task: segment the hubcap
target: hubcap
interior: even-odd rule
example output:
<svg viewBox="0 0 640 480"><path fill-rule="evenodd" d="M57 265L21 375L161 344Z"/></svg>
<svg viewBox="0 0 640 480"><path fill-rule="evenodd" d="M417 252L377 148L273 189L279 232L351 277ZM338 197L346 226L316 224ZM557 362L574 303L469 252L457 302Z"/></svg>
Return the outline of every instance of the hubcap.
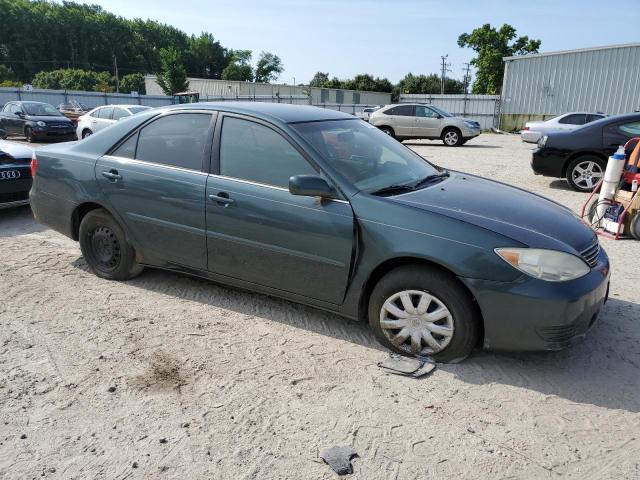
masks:
<svg viewBox="0 0 640 480"><path fill-rule="evenodd" d="M423 291L411 290L406 290L393 295L384 302L380 314L380 324L385 335L394 345L403 350L414 355L426 355L436 353L444 349L451 341L454 331L454 321L450 312L443 302L432 294Z"/></svg>
<svg viewBox="0 0 640 480"><path fill-rule="evenodd" d="M444 136L445 142L449 145L455 145L458 141L458 135L457 133L453 131L448 131L450 132L445 133L445 138Z"/></svg>
<svg viewBox="0 0 640 480"><path fill-rule="evenodd" d="M121 256L121 251L119 242L114 232L109 227L99 226L90 233L90 244L94 258L101 268L108 271L113 270L118 266Z"/></svg>
<svg viewBox="0 0 640 480"><path fill-rule="evenodd" d="M601 166L597 163L593 161L584 161L575 166L572 172L572 178L575 184L584 189L593 189L598 182L602 179L603 174Z"/></svg>

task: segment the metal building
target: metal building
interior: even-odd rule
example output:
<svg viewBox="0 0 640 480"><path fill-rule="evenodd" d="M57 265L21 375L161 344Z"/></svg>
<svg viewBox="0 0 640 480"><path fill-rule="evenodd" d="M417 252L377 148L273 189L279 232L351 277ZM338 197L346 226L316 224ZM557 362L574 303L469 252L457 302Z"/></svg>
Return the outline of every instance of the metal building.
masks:
<svg viewBox="0 0 640 480"><path fill-rule="evenodd" d="M341 105L383 105L391 103L391 93L359 91L340 89L329 89L303 86L261 83L194 78L188 78L190 90L200 93L201 100L216 99L223 97L230 99L249 97L265 101L271 98L279 97L293 103L334 106ZM163 91L157 83L155 75L148 75L144 78L147 95L163 95Z"/></svg>
<svg viewBox="0 0 640 480"><path fill-rule="evenodd" d="M504 57L505 69L502 92L502 129L509 130L521 128L526 121L544 119L571 111L589 111L616 114L631 112L640 109L640 43L627 44L509 57Z"/></svg>

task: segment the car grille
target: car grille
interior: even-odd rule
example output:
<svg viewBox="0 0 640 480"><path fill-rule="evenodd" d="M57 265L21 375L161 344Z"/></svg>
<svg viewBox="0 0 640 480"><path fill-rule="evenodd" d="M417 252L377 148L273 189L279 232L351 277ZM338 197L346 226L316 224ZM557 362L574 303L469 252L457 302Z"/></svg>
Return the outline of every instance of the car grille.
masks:
<svg viewBox="0 0 640 480"><path fill-rule="evenodd" d="M596 266L600 250L600 245L596 239L589 247L579 253L584 260L591 268Z"/></svg>
<svg viewBox="0 0 640 480"><path fill-rule="evenodd" d="M67 123L62 123L50 122L52 123L48 123L47 126L57 128L72 128L72 125L71 125Z"/></svg>

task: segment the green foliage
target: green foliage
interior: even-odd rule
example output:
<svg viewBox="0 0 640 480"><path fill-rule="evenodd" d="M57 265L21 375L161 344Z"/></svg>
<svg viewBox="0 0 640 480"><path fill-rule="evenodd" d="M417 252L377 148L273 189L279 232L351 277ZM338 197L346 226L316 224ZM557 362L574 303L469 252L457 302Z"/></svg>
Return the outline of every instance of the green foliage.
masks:
<svg viewBox="0 0 640 480"><path fill-rule="evenodd" d="M0 64L0 80L1 82L8 81L14 81L15 79L15 74L11 68L6 66L7 65Z"/></svg>
<svg viewBox="0 0 640 480"><path fill-rule="evenodd" d="M134 72L155 73L161 69L160 49L174 48L183 54L183 62L187 72L193 76L219 79L229 60L228 51L209 33L203 33L199 36L189 35L179 29L154 21L137 19L129 20L105 11L99 6L64 1L59 3L46 0L0 0L0 17L2 24L0 31L0 63L12 68L17 80L30 81L40 70L55 70L63 68L113 72L113 59L115 54L121 75Z"/></svg>
<svg viewBox="0 0 640 480"><path fill-rule="evenodd" d="M255 74L255 82L269 83L277 79L284 69L281 59L278 56L268 52L261 52L260 56L256 65Z"/></svg>
<svg viewBox="0 0 640 480"><path fill-rule="evenodd" d="M120 86L119 91L122 93L129 93L133 91L137 92L140 94L145 94L146 92L144 75L141 73L134 73L132 74L128 74L122 77L120 81Z"/></svg>
<svg viewBox="0 0 640 480"><path fill-rule="evenodd" d="M186 71L182 63L180 54L174 47L160 49L161 70L157 75L156 81L166 95L171 95L188 90L189 84L186 74Z"/></svg>
<svg viewBox="0 0 640 480"><path fill-rule="evenodd" d="M527 35L516 38L516 29L510 25L504 23L498 31L489 24L485 24L481 27L473 30L471 34L465 33L458 37L458 46L472 48L478 54L470 63L477 68L476 78L474 82L472 92L480 94L497 94L501 91L504 70L502 57L537 53L541 44L541 40L530 40Z"/></svg>
<svg viewBox="0 0 640 480"><path fill-rule="evenodd" d="M115 78L111 76L108 72L97 72L89 70L73 69L60 69L51 71L42 71L36 74L32 82L33 86L37 88L50 89L110 92L115 91Z"/></svg>
<svg viewBox="0 0 640 480"><path fill-rule="evenodd" d="M340 80L336 77L329 79L329 73L317 72L314 76L310 83L312 87L316 87L340 89L345 89L367 91L388 92L392 92L393 86L389 80L385 78L374 77L369 74L361 74L357 75L352 79Z"/></svg>
<svg viewBox="0 0 640 480"><path fill-rule="evenodd" d="M221 78L224 80L247 81L252 81L254 77L253 69L250 63L252 55L252 50L231 50L229 53L229 62L222 72Z"/></svg>
<svg viewBox="0 0 640 480"><path fill-rule="evenodd" d="M441 94L441 77L436 74L424 75L415 75L408 73L404 78L399 81L397 88L399 94ZM461 81L450 78L445 78L445 83L444 94L459 94L464 93L464 85Z"/></svg>
<svg viewBox="0 0 640 480"><path fill-rule="evenodd" d="M0 87L22 87L22 82L10 80L2 80L4 81L0 81Z"/></svg>

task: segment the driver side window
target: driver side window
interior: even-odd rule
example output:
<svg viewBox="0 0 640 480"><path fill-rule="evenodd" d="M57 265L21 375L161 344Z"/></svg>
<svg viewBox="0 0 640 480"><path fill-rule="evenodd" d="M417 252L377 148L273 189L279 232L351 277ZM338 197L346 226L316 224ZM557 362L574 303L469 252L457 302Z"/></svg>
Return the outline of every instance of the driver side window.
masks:
<svg viewBox="0 0 640 480"><path fill-rule="evenodd" d="M263 125L250 121L232 117L225 117L223 123L220 144L220 174L226 176L284 188L288 188L290 176L308 174L312 175L318 173L306 160L287 140L274 130Z"/></svg>

